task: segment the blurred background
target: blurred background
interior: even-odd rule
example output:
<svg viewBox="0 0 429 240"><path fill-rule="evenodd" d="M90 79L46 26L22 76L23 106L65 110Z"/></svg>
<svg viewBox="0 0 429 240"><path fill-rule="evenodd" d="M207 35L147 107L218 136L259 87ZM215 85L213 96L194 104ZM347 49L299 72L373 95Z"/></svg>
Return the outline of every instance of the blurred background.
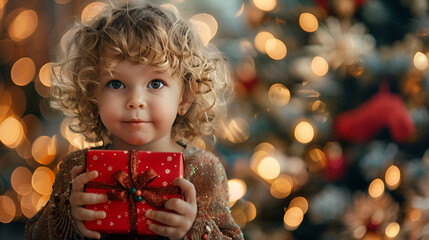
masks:
<svg viewBox="0 0 429 240"><path fill-rule="evenodd" d="M429 177L429 131L428 92L429 88L428 49L429 17L427 0L172 0L162 2L165 7L176 8L195 25L205 44L215 44L230 60L236 88L236 96L214 147L208 142L203 143L220 157L228 174L233 218L242 228L246 239L323 239L429 239ZM26 220L34 215L48 200L59 164L63 156L69 152L89 146L81 136L70 131L67 126L70 120L51 110L46 99L49 93L52 55L74 20L88 21L108 3L84 0L0 0L0 239L22 239Z"/></svg>

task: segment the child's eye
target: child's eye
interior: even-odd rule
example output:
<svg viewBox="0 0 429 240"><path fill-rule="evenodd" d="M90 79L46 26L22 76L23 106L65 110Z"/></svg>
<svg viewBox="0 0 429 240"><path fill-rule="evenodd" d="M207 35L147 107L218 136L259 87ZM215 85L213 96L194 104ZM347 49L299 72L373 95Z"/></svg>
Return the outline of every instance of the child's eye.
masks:
<svg viewBox="0 0 429 240"><path fill-rule="evenodd" d="M160 80L153 80L148 84L148 88L157 89L158 89L162 88L165 84Z"/></svg>
<svg viewBox="0 0 429 240"><path fill-rule="evenodd" d="M121 81L117 80L112 80L108 83L108 87L112 88L113 89L121 89L126 87L124 85Z"/></svg>

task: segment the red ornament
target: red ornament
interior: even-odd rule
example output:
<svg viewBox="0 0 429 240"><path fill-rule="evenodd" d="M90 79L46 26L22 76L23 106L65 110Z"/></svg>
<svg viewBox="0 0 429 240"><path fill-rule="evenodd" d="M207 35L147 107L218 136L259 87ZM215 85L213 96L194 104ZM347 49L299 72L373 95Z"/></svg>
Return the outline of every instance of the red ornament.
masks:
<svg viewBox="0 0 429 240"><path fill-rule="evenodd" d="M135 195L137 196L141 196L142 193L141 190L136 190Z"/></svg>
<svg viewBox="0 0 429 240"><path fill-rule="evenodd" d="M388 128L393 141L402 142L409 140L415 131L415 125L402 99L398 95L387 92L378 93L365 103L355 109L341 113L337 117L334 122L334 128L339 138L346 141L355 142L366 142L370 140L384 128Z"/></svg>

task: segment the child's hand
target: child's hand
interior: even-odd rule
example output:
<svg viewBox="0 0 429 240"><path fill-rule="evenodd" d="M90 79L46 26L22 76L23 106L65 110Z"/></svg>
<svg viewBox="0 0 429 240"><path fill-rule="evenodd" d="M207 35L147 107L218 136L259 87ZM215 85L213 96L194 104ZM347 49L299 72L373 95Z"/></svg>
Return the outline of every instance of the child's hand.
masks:
<svg viewBox="0 0 429 240"><path fill-rule="evenodd" d="M184 193L186 199L184 200L177 198L170 199L165 203L165 207L170 210L174 210L175 212L158 211L150 210L146 211L145 214L146 217L157 221L166 225L166 226L159 225L153 224L153 223L149 225L149 229L156 233L170 238L171 239L182 239L185 235L191 228L195 220L197 212L196 193L195 188L193 184L187 180L182 178L177 178L173 181L175 185L180 187Z"/></svg>
<svg viewBox="0 0 429 240"><path fill-rule="evenodd" d="M71 214L75 221L77 227L81 234L88 238L93 238L98 239L101 237L100 232L92 231L86 228L83 221L88 221L100 219L104 219L106 217L106 213L103 211L95 211L86 209L82 206L87 205L102 203L107 202L108 198L106 194L102 194L88 193L83 192L84 186L86 184L98 176L98 171L86 172L84 174L85 166L76 166L71 170L72 178L72 187L70 195Z"/></svg>

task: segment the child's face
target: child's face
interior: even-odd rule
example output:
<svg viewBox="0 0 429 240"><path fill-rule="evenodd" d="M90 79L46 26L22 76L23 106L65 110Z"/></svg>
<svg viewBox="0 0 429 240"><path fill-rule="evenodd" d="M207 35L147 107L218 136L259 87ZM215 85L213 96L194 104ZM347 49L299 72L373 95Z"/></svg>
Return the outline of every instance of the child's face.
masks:
<svg viewBox="0 0 429 240"><path fill-rule="evenodd" d="M106 73L101 80L100 91L98 96L100 117L104 125L112 135L112 149L136 149L158 151L170 151L175 142L171 139L171 130L181 104L182 82L171 76L171 71L162 71L162 68L145 65L137 65L125 60L118 63L112 70L112 75Z"/></svg>

